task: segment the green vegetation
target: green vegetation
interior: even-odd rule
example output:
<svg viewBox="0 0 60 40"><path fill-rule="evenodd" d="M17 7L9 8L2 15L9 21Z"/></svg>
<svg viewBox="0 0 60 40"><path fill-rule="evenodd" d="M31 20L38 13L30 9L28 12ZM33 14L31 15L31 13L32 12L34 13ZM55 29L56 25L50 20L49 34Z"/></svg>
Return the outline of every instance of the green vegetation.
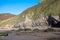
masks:
<svg viewBox="0 0 60 40"><path fill-rule="evenodd" d="M6 33L0 33L0 37L8 36L8 34Z"/></svg>
<svg viewBox="0 0 60 40"><path fill-rule="evenodd" d="M15 31L18 32L23 31L24 32L26 30L22 29L17 30Z"/></svg>
<svg viewBox="0 0 60 40"><path fill-rule="evenodd" d="M55 30L51 28L47 28L49 29L44 30L44 32L55 32Z"/></svg>
<svg viewBox="0 0 60 40"><path fill-rule="evenodd" d="M41 30L37 29L32 30L35 32L39 32Z"/></svg>
<svg viewBox="0 0 60 40"><path fill-rule="evenodd" d="M13 25L13 24L16 24L19 23L25 20L26 15L29 16L29 18L31 18L32 20L35 20L41 18L42 15L44 15L46 16L50 14L55 15L55 16L59 16L60 13L60 0L45 0L40 3L38 3L37 5L33 6L33 7L29 8L21 13L21 14L7 20L4 20L4 22L3 21L2 22L0 22L0 28L2 26L4 27L5 25ZM43 14L41 15L41 14ZM30 15L30 16L29 16Z"/></svg>
<svg viewBox="0 0 60 40"><path fill-rule="evenodd" d="M21 29L17 30L17 32L21 32L32 31L31 29L27 28L25 29Z"/></svg>
<svg viewBox="0 0 60 40"><path fill-rule="evenodd" d="M28 28L24 29L20 29L15 31L18 32L40 32L40 30L38 29L34 29L32 30Z"/></svg>

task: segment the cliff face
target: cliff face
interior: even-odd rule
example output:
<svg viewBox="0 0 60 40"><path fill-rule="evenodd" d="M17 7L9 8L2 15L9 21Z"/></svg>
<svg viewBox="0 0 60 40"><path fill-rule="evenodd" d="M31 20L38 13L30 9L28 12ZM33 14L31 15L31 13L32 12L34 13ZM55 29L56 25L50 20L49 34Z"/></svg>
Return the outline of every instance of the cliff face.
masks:
<svg viewBox="0 0 60 40"><path fill-rule="evenodd" d="M56 18L56 19L60 20L58 18L60 18L56 16L59 16L60 14L60 0L44 0L40 3L39 3L36 5L30 8L29 8L21 13L21 14L14 17L4 22L1 22L0 25L1 26L4 26L8 24L8 25L19 24L20 25L21 24L29 26L28 25L30 26L28 27L39 27L37 28L41 27L39 28L46 28L47 27L47 19L46 19L48 15L49 17L49 13L50 14L56 17ZM3 25L1 25L1 24L2 24ZM46 26L46 27L45 27L45 26Z"/></svg>
<svg viewBox="0 0 60 40"><path fill-rule="evenodd" d="M58 16L59 16L60 12L59 10L60 10L60 0L45 0L43 1L37 5L36 5L24 11L21 15L23 16L26 17L27 14L28 18L30 18L33 21L33 25L32 26L38 26L38 25L41 26L43 28L44 26L48 26L48 23L46 18L51 14L56 20L59 20L59 17ZM29 21L28 24L29 24ZM40 25L39 24L40 23ZM24 18L23 18L24 19ZM43 27L42 26L43 26Z"/></svg>

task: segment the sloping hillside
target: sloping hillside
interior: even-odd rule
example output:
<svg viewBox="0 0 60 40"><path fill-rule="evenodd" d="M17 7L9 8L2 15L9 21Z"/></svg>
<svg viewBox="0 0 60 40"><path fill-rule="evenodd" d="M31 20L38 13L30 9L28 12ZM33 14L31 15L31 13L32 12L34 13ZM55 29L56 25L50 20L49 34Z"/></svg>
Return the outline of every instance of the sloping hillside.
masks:
<svg viewBox="0 0 60 40"><path fill-rule="evenodd" d="M60 0L46 0L44 1L43 1L37 5L33 6L34 7L27 9L29 10L24 11L23 14L26 13L24 14L28 14L29 12L30 15L34 14L32 17L32 19L36 19L40 17L41 14L45 15L45 16L50 14L55 15L59 15L60 13L59 9L60 11Z"/></svg>
<svg viewBox="0 0 60 40"><path fill-rule="evenodd" d="M6 21L0 23L0 26L9 25L16 24L21 22L25 20L25 19L27 15L29 19L30 18L32 20L36 20L40 18L42 18L43 15L46 16L50 14L55 15L59 15L60 13L60 0L46 0L42 1L41 3L39 3L36 5L30 8L29 8L22 13L21 14L9 19Z"/></svg>
<svg viewBox="0 0 60 40"><path fill-rule="evenodd" d="M10 18L15 16L15 15L7 13L2 13L4 14L0 14L0 21L2 21Z"/></svg>

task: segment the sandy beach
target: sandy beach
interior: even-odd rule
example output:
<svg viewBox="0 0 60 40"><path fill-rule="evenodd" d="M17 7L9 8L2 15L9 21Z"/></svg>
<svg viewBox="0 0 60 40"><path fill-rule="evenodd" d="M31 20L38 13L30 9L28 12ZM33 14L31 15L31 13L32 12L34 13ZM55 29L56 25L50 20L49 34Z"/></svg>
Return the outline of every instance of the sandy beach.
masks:
<svg viewBox="0 0 60 40"><path fill-rule="evenodd" d="M14 33L11 33L7 36L0 39L2 40L60 40L60 32L13 32Z"/></svg>

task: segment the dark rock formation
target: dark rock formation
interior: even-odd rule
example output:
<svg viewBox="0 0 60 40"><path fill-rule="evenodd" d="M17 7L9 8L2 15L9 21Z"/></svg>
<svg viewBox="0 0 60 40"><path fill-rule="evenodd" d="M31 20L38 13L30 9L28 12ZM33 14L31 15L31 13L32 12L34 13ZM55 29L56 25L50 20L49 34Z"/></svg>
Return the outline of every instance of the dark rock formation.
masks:
<svg viewBox="0 0 60 40"><path fill-rule="evenodd" d="M52 27L60 27L60 21L56 19L50 15L49 15L47 19L48 25Z"/></svg>

